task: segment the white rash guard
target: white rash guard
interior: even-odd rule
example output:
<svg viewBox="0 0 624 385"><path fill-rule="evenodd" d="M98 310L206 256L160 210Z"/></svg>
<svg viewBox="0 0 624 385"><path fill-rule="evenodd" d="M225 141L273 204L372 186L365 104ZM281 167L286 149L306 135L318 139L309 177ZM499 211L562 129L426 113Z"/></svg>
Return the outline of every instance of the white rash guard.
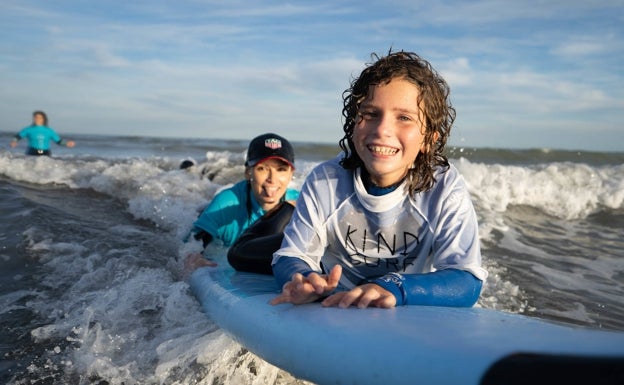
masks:
<svg viewBox="0 0 624 385"><path fill-rule="evenodd" d="M410 274L422 274L448 269L468 271L482 282L487 278L487 271L481 267L481 258L476 215L463 178L452 165L445 171L439 168L435 175L437 181L430 190L409 196L405 183L390 193L380 196L368 195L360 176L360 170L346 170L339 164L342 154L334 159L320 164L308 176L303 186L290 224L286 227L284 239L280 249L274 253L273 266L283 257L296 257L307 263L313 271L327 272L338 263L344 268L340 284L348 289L389 273Z"/></svg>

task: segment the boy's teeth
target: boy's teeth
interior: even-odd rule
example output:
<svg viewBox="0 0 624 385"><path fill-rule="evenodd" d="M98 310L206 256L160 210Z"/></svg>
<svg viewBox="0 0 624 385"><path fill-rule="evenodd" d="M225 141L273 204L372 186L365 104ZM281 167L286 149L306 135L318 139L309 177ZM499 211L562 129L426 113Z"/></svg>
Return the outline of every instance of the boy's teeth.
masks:
<svg viewBox="0 0 624 385"><path fill-rule="evenodd" d="M372 152L377 153L383 155L394 155L398 150L394 148L379 146L370 146L368 147Z"/></svg>

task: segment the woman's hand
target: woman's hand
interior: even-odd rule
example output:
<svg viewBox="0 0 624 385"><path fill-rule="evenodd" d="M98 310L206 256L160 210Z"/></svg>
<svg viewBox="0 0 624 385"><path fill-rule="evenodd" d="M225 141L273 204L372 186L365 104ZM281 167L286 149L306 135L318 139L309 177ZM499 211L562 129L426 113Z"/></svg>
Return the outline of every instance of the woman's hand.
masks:
<svg viewBox="0 0 624 385"><path fill-rule="evenodd" d="M12 140L10 143L11 148L15 148L18 144L19 143L15 140Z"/></svg>
<svg viewBox="0 0 624 385"><path fill-rule="evenodd" d="M396 306L396 299L394 295L377 284L370 283L356 287L349 291L339 292L328 297L321 303L325 307L334 307L347 308L351 306L355 306L359 308L375 307L382 308L391 308Z"/></svg>
<svg viewBox="0 0 624 385"><path fill-rule="evenodd" d="M186 278L190 276L192 272L202 267L215 267L219 265L214 261L206 258L200 253L190 253L184 261L183 276Z"/></svg>
<svg viewBox="0 0 624 385"><path fill-rule="evenodd" d="M73 148L75 146L75 142L71 140L70 140L66 142L66 147L71 148Z"/></svg>
<svg viewBox="0 0 624 385"><path fill-rule="evenodd" d="M332 292L338 285L342 271L342 266L336 265L328 275L320 275L316 273L312 273L305 277L298 273L294 274L291 280L284 285L281 294L270 301L271 306L284 303L291 303L296 305L313 302L318 299Z"/></svg>

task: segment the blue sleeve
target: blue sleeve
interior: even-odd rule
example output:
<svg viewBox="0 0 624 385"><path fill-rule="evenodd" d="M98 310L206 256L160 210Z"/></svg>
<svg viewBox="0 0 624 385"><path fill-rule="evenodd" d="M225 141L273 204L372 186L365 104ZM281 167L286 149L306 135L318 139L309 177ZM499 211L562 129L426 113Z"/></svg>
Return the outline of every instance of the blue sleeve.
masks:
<svg viewBox="0 0 624 385"><path fill-rule="evenodd" d="M456 269L446 269L426 274L411 274L403 275L396 273L390 273L372 282L393 293L397 300L397 306L406 305L442 306L453 307L471 307L478 301L483 282L469 272Z"/></svg>
<svg viewBox="0 0 624 385"><path fill-rule="evenodd" d="M292 277L295 273L300 273L305 276L309 275L310 273L314 272L308 264L304 261L299 258L293 257L289 257L282 256L278 260L273 266L273 273L275 277L277 283L280 288L286 283L290 281Z"/></svg>

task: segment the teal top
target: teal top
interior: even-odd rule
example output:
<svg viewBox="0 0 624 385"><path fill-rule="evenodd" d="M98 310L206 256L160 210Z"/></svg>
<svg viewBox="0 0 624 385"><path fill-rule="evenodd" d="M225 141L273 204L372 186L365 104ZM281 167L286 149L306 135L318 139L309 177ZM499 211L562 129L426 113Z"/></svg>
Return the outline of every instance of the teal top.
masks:
<svg viewBox="0 0 624 385"><path fill-rule="evenodd" d="M28 139L29 147L33 148L37 150L43 150L45 151L50 149L50 140L52 140L58 144L61 144L62 141L59 135L51 128L44 126L31 125L22 129L16 136L17 139Z"/></svg>
<svg viewBox="0 0 624 385"><path fill-rule="evenodd" d="M219 239L223 242L225 246L231 246L238 238L242 232L266 213L261 207L253 195L248 189L248 180L243 180L228 188L218 193L193 224L193 232L198 232L202 230ZM288 188L284 198L286 200L294 200L298 199L299 191Z"/></svg>

